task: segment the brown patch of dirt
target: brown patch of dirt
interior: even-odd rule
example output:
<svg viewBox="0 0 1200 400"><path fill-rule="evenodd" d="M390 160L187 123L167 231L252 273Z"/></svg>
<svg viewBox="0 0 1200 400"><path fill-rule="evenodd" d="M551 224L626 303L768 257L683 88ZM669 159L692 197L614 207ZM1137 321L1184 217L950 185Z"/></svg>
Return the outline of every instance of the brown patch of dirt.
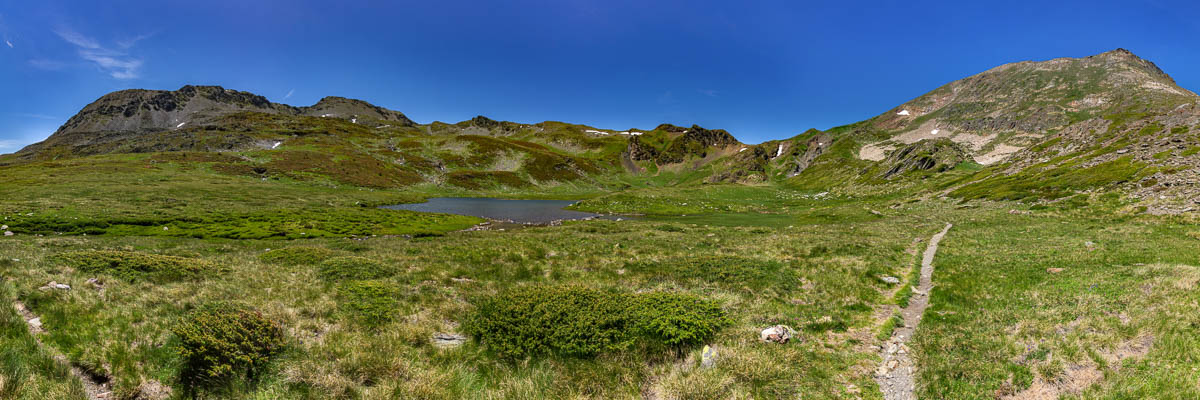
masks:
<svg viewBox="0 0 1200 400"><path fill-rule="evenodd" d="M1006 400L1046 400L1057 399L1063 395L1078 395L1091 386L1098 383L1104 378L1104 372L1093 362L1089 361L1081 364L1071 364L1066 366L1062 375L1048 379L1039 375L1029 387L1017 393L1000 397ZM1144 334L1124 342L1112 350L1099 352L1100 356L1104 358L1109 370L1119 370L1123 361L1129 359L1140 359L1149 353L1155 339L1152 335Z"/></svg>

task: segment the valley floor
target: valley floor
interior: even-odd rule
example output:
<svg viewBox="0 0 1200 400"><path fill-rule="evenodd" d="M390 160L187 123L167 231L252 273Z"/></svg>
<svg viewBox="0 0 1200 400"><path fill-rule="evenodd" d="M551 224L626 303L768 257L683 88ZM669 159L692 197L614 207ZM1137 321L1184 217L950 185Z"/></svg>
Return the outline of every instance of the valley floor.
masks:
<svg viewBox="0 0 1200 400"><path fill-rule="evenodd" d="M1063 207L1030 208L1013 203L957 202L941 199L912 202L839 196L766 187L714 186L691 189L649 189L595 197L576 206L585 210L652 214L634 221L584 221L503 231L458 231L453 220L432 235L336 237L332 234L293 240L222 237L192 226L197 237L164 236L155 224L155 236L106 232L90 235L21 234L0 238L0 303L27 306L27 316L8 306L0 309L0 399L82 398L86 388L70 373L73 366L103 380L116 398L159 395L169 386L173 397L306 398L646 398L669 399L777 398L883 398L876 381L882 347L900 323L899 310L912 299L922 254L930 237L952 223L937 252L928 308L908 347L916 366L916 393L919 398L991 399L998 398L1200 399L1200 252L1200 227L1182 217L1155 217ZM718 302L732 322L705 343L718 353L711 367L701 367L701 346L607 352L591 357L532 356L505 360L478 342L453 343L477 300L511 287L534 285L574 285L631 292L680 291ZM181 363L173 328L190 311L206 303L230 300L250 305L284 327L285 349L254 382L188 394L179 380ZM177 256L207 267L185 276L120 275L83 271L61 256L101 250ZM347 283L329 280L317 259L280 260L263 254L293 247L320 248L325 256L358 256L395 268L392 275L372 279L380 298L361 298ZM797 330L787 344L760 342L759 331L779 323ZM322 190L312 198L353 196ZM26 319L37 316L40 328L32 334ZM258 229L298 229L285 224Z"/></svg>

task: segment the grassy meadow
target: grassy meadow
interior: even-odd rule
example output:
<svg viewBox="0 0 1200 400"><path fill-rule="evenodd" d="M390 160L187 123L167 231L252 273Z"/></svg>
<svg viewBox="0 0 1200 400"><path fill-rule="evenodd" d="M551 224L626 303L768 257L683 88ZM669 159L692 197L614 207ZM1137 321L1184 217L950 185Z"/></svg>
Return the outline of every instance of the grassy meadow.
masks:
<svg viewBox="0 0 1200 400"><path fill-rule="evenodd" d="M14 308L0 309L0 399L80 398L85 392L67 364L108 381L115 398L134 398L157 383L172 387L171 398L403 398L428 399L648 398L669 399L782 398L882 398L874 379L879 347L896 326L895 310L907 303L919 251L946 222L954 223L935 260L933 302L911 345L919 366L918 387L922 398L994 398L1047 389L1068 398L1195 398L1200 391L1196 254L1200 231L1190 219L1136 215L1113 196L1079 196L1047 206L935 198L910 202L899 196L794 189L786 186L715 185L635 189L612 193L565 186L540 191L496 189L472 194L519 198L576 198L578 210L643 215L624 221L574 221L555 226L466 231L481 219L380 210L376 206L465 193L427 185L396 191L280 179L234 178L135 155L97 156L87 163L62 162L59 169L12 166L0 170L1 216L16 236L0 238L0 296L5 303L19 302L40 318L44 332L32 336ZM699 321L717 329L678 341L649 339L654 333L625 333L641 322L619 307L610 321L558 321L573 330L616 340L544 344L571 351L502 352L497 341L469 335L462 345L444 346L434 338L484 331L467 325L490 300L521 294L524 287L572 300L560 287L617 300L676 295L718 308L721 320ZM180 351L197 319L198 311L233 302L278 327L279 341L246 373L210 385L187 375L197 366ZM788 344L761 343L758 332L777 323L795 328L796 335ZM695 321L655 316L661 334ZM711 367L700 366L705 344L719 354ZM43 289L50 281L69 285L71 290Z"/></svg>

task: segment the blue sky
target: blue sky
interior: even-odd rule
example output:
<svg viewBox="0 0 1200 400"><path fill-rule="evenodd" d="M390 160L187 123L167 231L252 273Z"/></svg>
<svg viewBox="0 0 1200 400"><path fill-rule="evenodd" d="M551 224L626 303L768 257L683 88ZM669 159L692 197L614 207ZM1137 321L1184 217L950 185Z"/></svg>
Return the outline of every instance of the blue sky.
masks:
<svg viewBox="0 0 1200 400"><path fill-rule="evenodd" d="M613 129L649 128L664 122L727 129L743 141L755 142L792 136L809 128L827 128L868 118L944 84L1006 62L1092 55L1122 46L1158 64L1185 88L1200 90L1200 6L1191 1L1036 1L1032 2L882 1L877 2L576 0L528 1L244 1L0 1L0 154L45 138L82 107L108 92L127 88L176 89L186 84L205 84L255 92L277 102L308 106L327 94L357 98L403 112L418 122L459 121L478 115L521 122L560 120Z"/></svg>

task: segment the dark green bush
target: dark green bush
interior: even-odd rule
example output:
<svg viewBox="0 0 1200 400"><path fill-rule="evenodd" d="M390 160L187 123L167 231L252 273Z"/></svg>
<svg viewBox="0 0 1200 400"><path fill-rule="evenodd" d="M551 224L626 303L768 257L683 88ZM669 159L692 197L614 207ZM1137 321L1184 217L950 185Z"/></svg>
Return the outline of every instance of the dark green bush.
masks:
<svg viewBox="0 0 1200 400"><path fill-rule="evenodd" d="M283 331L281 327L255 310L243 305L231 303L211 303L200 307L186 316L172 331L179 340L177 351L183 360L180 379L190 387L204 387L220 385L240 376L252 381L262 370L271 357L279 352L284 345Z"/></svg>
<svg viewBox="0 0 1200 400"><path fill-rule="evenodd" d="M358 280L367 280L384 278L393 275L395 271L391 268L377 261L368 258L355 256L344 256L331 258L321 263L319 270L319 274L323 279L331 281Z"/></svg>
<svg viewBox="0 0 1200 400"><path fill-rule="evenodd" d="M366 281L352 281L341 284L338 288L338 293L341 307L343 311L358 319L365 325L369 327L377 327L392 321L396 314L401 291L394 283L377 280L370 280Z"/></svg>
<svg viewBox="0 0 1200 400"><path fill-rule="evenodd" d="M689 294L665 292L649 292L635 295L636 306L634 315L638 332L653 341L672 346L697 345L710 338L719 330L730 323L722 309L715 303Z"/></svg>
<svg viewBox="0 0 1200 400"><path fill-rule="evenodd" d="M509 358L537 354L552 354L576 357L590 357L602 352L623 350L633 345L649 347L676 347L701 343L729 322L717 305L691 295L671 293L647 293L639 294L614 290L602 290L573 285L558 286L532 285L509 289L497 295L475 300L475 309L463 322L464 331L486 345L501 356Z"/></svg>
<svg viewBox="0 0 1200 400"><path fill-rule="evenodd" d="M335 251L323 248L315 247L288 247L290 248L277 249L269 251L259 256L260 260L267 263L286 265L306 265L317 264L337 255Z"/></svg>
<svg viewBox="0 0 1200 400"><path fill-rule="evenodd" d="M136 280L143 279L157 281L165 281L199 277L207 273L217 272L217 268L212 264L203 260L181 257L142 253L129 251L99 250L88 250L64 253L54 256L58 261L82 272L107 274L125 280Z"/></svg>

